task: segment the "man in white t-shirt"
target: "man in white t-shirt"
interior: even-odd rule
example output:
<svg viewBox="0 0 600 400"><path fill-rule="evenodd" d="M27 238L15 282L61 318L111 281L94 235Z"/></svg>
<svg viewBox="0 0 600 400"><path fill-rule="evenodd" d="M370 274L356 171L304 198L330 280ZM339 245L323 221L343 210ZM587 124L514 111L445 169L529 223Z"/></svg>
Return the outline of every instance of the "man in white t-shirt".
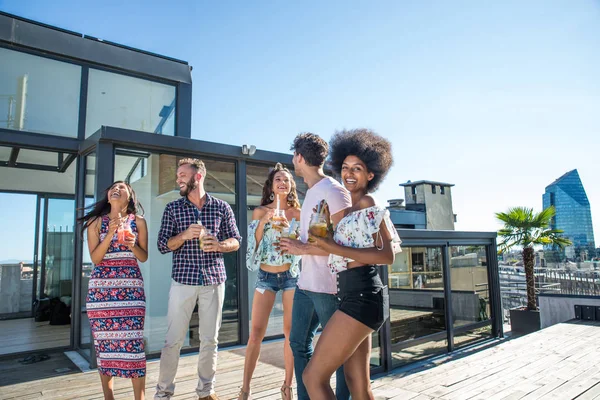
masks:
<svg viewBox="0 0 600 400"><path fill-rule="evenodd" d="M339 305L336 278L327 265L329 255L318 248L307 245L309 222L313 211L323 199L327 203L331 216L331 221L335 225L343 218L344 210L352 206L350 194L340 183L324 174L323 166L328 153L328 143L313 133L303 133L296 137L291 148L294 152L293 162L296 174L304 179L309 188L302 205L300 231L300 241L281 238L281 249L285 252L302 256L302 268L295 292L292 315L292 326L290 336L290 345L292 349L297 383L297 394L299 400L310 399L301 376L313 353L313 339L320 324L324 327ZM343 366L336 371L336 398L346 400L351 397L344 377Z"/></svg>

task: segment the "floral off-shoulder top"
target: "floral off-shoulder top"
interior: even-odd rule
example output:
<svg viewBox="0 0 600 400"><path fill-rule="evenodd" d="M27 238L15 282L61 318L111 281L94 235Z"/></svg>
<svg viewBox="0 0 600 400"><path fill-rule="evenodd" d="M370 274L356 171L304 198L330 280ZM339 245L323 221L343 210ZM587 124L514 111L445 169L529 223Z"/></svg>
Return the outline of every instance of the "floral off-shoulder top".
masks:
<svg viewBox="0 0 600 400"><path fill-rule="evenodd" d="M359 248L364 248L375 247L375 242L373 239L373 234L378 233L380 228L381 222L384 221L392 239L392 246L394 253L401 252L401 241L393 224L388 210L376 205L363 209L357 210L346 215L338 224L335 230L333 239L338 244L346 247ZM328 265L332 273L337 273L347 269L347 264L355 260L342 256L331 254L329 257Z"/></svg>
<svg viewBox="0 0 600 400"><path fill-rule="evenodd" d="M281 233L277 230L273 228L270 222L266 223L264 227L262 240L256 246L256 240L255 233L260 221L254 219L249 225L248 230L248 234L246 260L247 268L252 271L258 270L261 264L276 266L280 266L286 264L291 264L290 269L290 274L294 277L299 276L299 265L301 257L296 255L282 254L274 248L274 243L279 241ZM299 237L299 224L295 224L295 230L296 236Z"/></svg>

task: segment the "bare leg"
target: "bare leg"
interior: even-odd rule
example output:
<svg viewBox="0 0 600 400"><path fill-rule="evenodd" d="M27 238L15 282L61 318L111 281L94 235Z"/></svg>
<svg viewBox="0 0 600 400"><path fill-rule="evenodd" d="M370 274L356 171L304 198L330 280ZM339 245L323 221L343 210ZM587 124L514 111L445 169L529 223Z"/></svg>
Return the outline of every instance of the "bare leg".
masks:
<svg viewBox="0 0 600 400"><path fill-rule="evenodd" d="M144 400L145 398L145 376L143 377L137 378L133 378L132 380L132 384L134 392L134 399L137 400Z"/></svg>
<svg viewBox="0 0 600 400"><path fill-rule="evenodd" d="M275 293L266 289L262 294L257 290L254 295L252 311L251 331L246 350L242 391L246 392L250 392L250 382L259 357L261 344L266 332L269 316L274 304L275 298Z"/></svg>
<svg viewBox="0 0 600 400"><path fill-rule="evenodd" d="M294 294L295 290L285 290L282 295L284 314L284 321L283 328L285 340L284 341L284 361L285 369L284 386L282 390L287 398L291 398L291 392L289 388L291 387L293 379L294 365L293 355L289 340L290 336L292 320L292 313Z"/></svg>
<svg viewBox="0 0 600 400"><path fill-rule="evenodd" d="M303 381L311 398L318 399L326 399L335 400L335 396L329 384L332 374L343 364L349 359L363 341L372 333L372 329L359 322L341 311L336 311L326 325L317 343L314 353L303 374ZM354 400L354 393L351 393Z"/></svg>
<svg viewBox="0 0 600 400"><path fill-rule="evenodd" d="M353 399L358 400L375 400L370 385L370 363L371 343L372 337L370 333L357 348L354 353L350 357L344 364L344 370L346 381Z"/></svg>
<svg viewBox="0 0 600 400"><path fill-rule="evenodd" d="M100 375L102 386L104 397L105 400L114 400L114 391L113 393L114 381L112 376L111 376L100 374Z"/></svg>

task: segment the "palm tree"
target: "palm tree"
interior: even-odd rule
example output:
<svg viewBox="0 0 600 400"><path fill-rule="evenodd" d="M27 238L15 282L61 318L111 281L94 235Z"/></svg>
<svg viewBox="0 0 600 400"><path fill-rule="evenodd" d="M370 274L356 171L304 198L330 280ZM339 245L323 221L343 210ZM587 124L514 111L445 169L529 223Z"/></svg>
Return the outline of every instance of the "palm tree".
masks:
<svg viewBox="0 0 600 400"><path fill-rule="evenodd" d="M532 208L520 207L516 207L510 208L506 213L496 213L496 218L504 223L504 227L498 231L498 235L503 239L499 245L501 254L514 246L523 246L522 256L526 277L527 299L527 310L537 310L535 291L534 262L535 264L534 251L533 245L553 245L562 248L566 246L571 245L571 241L559 235L564 231L557 229L551 229L551 223L555 215L555 208L551 206L536 214Z"/></svg>

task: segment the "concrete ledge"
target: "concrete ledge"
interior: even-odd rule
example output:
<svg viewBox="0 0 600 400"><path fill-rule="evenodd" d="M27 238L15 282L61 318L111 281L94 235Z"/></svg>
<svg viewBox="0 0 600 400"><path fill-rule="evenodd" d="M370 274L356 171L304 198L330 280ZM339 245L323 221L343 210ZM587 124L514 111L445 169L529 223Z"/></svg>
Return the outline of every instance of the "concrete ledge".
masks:
<svg viewBox="0 0 600 400"><path fill-rule="evenodd" d="M541 325L542 329L560 323L575 319L575 311L574 306L577 305L600 306L600 296L571 295L551 294L541 294L538 296L539 302Z"/></svg>

